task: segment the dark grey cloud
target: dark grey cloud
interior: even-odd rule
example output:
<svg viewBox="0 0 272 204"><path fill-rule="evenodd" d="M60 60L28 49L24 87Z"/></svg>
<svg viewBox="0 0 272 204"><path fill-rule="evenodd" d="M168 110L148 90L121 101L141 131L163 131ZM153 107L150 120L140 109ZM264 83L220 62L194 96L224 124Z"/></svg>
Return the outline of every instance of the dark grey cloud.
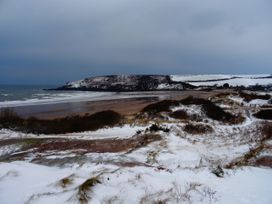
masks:
<svg viewBox="0 0 272 204"><path fill-rule="evenodd" d="M177 74L200 73L269 73L272 65L272 40L272 4L270 0L207 0L203 1L195 0L97 0L48 0L44 1L30 0L1 0L0 5L0 83L17 82L52 83L75 79L91 75L130 73L173 73Z"/></svg>

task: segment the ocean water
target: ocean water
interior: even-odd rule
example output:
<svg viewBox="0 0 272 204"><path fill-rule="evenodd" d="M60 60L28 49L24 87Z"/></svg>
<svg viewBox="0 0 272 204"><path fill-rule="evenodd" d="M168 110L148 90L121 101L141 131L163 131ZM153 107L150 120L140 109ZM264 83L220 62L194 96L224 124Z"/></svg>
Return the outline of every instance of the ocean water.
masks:
<svg viewBox="0 0 272 204"><path fill-rule="evenodd" d="M57 86L25 85L0 85L0 108L7 107L14 107L28 105L45 104L60 103L64 102L85 101L97 99L101 97L111 96L114 93L104 92L93 92L71 91L53 91L43 90L46 89L57 87Z"/></svg>
<svg viewBox="0 0 272 204"><path fill-rule="evenodd" d="M41 99L47 96L50 96L55 91L44 91L43 89L53 88L53 86L49 86L33 85L0 85L0 102L7 101L11 101L24 100L38 98L36 99Z"/></svg>
<svg viewBox="0 0 272 204"><path fill-rule="evenodd" d="M126 92L122 93L114 92L105 92L83 91L63 91L43 90L58 87L56 86L46 86L32 85L34 86L26 85L19 86L17 85L0 85L0 108L3 108L25 106L39 105L50 104L64 103L71 102L94 101L105 100L117 99L136 98L143 98L141 97L148 98L157 97L163 99L167 99L169 94L165 92L161 93L151 92Z"/></svg>

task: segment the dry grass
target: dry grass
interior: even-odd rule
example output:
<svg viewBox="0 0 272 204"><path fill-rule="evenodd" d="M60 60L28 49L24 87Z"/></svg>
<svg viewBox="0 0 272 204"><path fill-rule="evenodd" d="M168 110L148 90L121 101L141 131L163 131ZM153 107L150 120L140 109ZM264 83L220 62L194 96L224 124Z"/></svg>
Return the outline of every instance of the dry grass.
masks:
<svg viewBox="0 0 272 204"><path fill-rule="evenodd" d="M235 166L254 165L255 165L257 160L257 156L268 147L266 143L266 141L271 139L272 137L272 123L267 122L260 125L260 139L256 147L252 148L245 154L243 156L236 159L230 163L225 166L225 168L232 168Z"/></svg>
<svg viewBox="0 0 272 204"><path fill-rule="evenodd" d="M144 112L148 113L152 115L152 114L156 114L162 112L169 112L171 106L175 106L179 105L179 102L174 100L164 100L162 101L148 105L141 111Z"/></svg>
<svg viewBox="0 0 272 204"><path fill-rule="evenodd" d="M258 158L255 163L257 166L264 166L272 168L272 156L263 156L259 158Z"/></svg>
<svg viewBox="0 0 272 204"><path fill-rule="evenodd" d="M151 143L157 141L161 140L163 138L158 134L146 134L142 135L137 135L131 138L123 139L118 139L114 138L110 139L83 140L72 140L60 138L45 138L39 139L41 138L25 139L11 139L0 141L0 147L2 146L16 144L24 146L20 151L26 151L30 150L33 153L41 153L49 151L63 151L70 150L74 151L79 150L86 152L104 153L111 152L113 153L118 152L125 152L132 151L139 148L146 146ZM15 157L17 155L13 154L8 156L9 160ZM24 156L28 153L24 152L22 156Z"/></svg>
<svg viewBox="0 0 272 204"><path fill-rule="evenodd" d="M62 188L65 188L73 183L73 179L71 177L68 177L61 179L59 183Z"/></svg>
<svg viewBox="0 0 272 204"><path fill-rule="evenodd" d="M91 198L89 194L91 190L95 185L100 184L101 184L101 183L98 177L95 177L91 178L87 180L78 187L78 199L80 203L88 203L88 202Z"/></svg>
<svg viewBox="0 0 272 204"><path fill-rule="evenodd" d="M116 112L109 110L100 112L90 115L87 114L83 116L75 115L77 116L72 116L50 120L44 120L33 118L24 119L20 117L10 109L4 109L0 114L0 128L14 129L15 130L27 133L42 134L62 134L66 133L79 132L91 130L93 131L107 126L113 126L121 122L121 115Z"/></svg>
<svg viewBox="0 0 272 204"><path fill-rule="evenodd" d="M186 124L184 128L184 131L188 132L186 133L195 134L205 134L213 132L213 128L211 126L204 124L196 124L188 123L190 124Z"/></svg>
<svg viewBox="0 0 272 204"><path fill-rule="evenodd" d="M258 95L254 93L249 93L242 91L240 91L239 94L239 96L243 98L245 100L243 101L250 102L251 100L260 99L264 100L268 100L272 97L268 94L264 95Z"/></svg>
<svg viewBox="0 0 272 204"><path fill-rule="evenodd" d="M203 110L207 116L208 117L214 120L220 121L232 124L236 124L240 123L244 121L244 117L243 117L239 115L232 115L232 114L225 111L220 107L216 105L212 102L210 100L199 98L192 97L188 97L179 101L175 100L166 100L151 104L145 107L142 111L142 112L147 113L152 116L157 114L161 112L171 112L170 108L173 106L177 106L181 104L186 105L198 105L202 106ZM182 111L177 111L169 114L171 115L169 116L179 119L186 119L187 115L187 114Z"/></svg>
<svg viewBox="0 0 272 204"><path fill-rule="evenodd" d="M179 110L175 111L169 114L172 118L179 119L181 119L186 120L190 118L186 111L182 110Z"/></svg>
<svg viewBox="0 0 272 204"><path fill-rule="evenodd" d="M188 97L187 98L180 101L183 105L201 105L204 111L207 116L208 117L214 120L216 120L224 122L232 123L236 122L240 122L241 121L237 121L237 116L235 116L227 112L226 112L220 107L216 105L212 102L208 100L200 98Z"/></svg>

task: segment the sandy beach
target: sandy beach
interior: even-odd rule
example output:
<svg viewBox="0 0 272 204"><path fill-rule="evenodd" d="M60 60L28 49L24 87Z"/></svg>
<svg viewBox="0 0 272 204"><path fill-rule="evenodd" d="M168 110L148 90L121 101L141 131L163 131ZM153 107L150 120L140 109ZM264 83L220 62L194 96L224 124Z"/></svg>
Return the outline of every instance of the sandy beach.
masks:
<svg viewBox="0 0 272 204"><path fill-rule="evenodd" d="M161 100L170 99L177 100L191 96L206 98L217 94L225 90L217 90L215 91L181 91L147 92L140 92L134 93L130 95L128 93L124 98L124 94L120 94L120 98L100 98L96 100L88 101L66 102L53 104L29 105L17 106L12 108L16 113L23 117L35 117L45 119L51 119L59 117L63 117L71 115L81 115L86 113L93 114L93 113L105 110L113 110L123 115L128 115L136 113L147 105Z"/></svg>

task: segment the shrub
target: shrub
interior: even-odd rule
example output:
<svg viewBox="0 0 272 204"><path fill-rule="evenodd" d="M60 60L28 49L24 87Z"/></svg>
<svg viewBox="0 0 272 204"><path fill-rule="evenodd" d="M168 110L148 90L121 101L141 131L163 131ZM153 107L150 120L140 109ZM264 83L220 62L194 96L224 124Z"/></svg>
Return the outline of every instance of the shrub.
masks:
<svg viewBox="0 0 272 204"><path fill-rule="evenodd" d="M271 120L272 120L272 109L264 109L257 112L258 113L253 114L254 116L255 117L260 119Z"/></svg>
<svg viewBox="0 0 272 204"><path fill-rule="evenodd" d="M61 118L50 120L43 120L35 118L31 118L25 119L21 118L18 116L10 117L10 113L8 114L4 114L0 119L0 127L9 128L13 128L13 129L27 133L42 134L61 134L66 133L86 131L91 130L93 131L102 128L106 126L113 126L119 123L121 119L121 115L113 111L107 110L109 111L104 111L96 113L92 115L77 116L72 116Z"/></svg>
<svg viewBox="0 0 272 204"><path fill-rule="evenodd" d="M189 117L186 111L182 110L178 110L173 112L169 115L172 117L176 119L189 119Z"/></svg>
<svg viewBox="0 0 272 204"><path fill-rule="evenodd" d="M22 123L23 119L18 116L13 110L14 109L6 108L4 109L2 109L0 113L0 128L12 128L17 127L15 126L19 124Z"/></svg>
<svg viewBox="0 0 272 204"><path fill-rule="evenodd" d="M232 121L236 121L236 116L224 111L222 108L216 105L210 101L205 99L190 97L188 97L184 99L179 102L185 105L193 105L191 104L197 105L201 105L204 111L207 116L208 117L214 120L215 120L232 123L234 122Z"/></svg>
<svg viewBox="0 0 272 204"><path fill-rule="evenodd" d="M245 100L243 101L250 102L251 100L260 99L264 100L268 100L272 97L268 94L264 95L258 95L254 93L248 93L241 91L239 92L239 96L243 98Z"/></svg>
<svg viewBox="0 0 272 204"><path fill-rule="evenodd" d="M209 133L213 131L213 128L211 126L203 124L194 124L188 123L190 124L185 125L184 130L185 131L191 134L204 134Z"/></svg>
<svg viewBox="0 0 272 204"><path fill-rule="evenodd" d="M262 127L261 131L262 135L262 140L264 140L271 139L272 137L272 123L270 122L267 122L263 123L261 127Z"/></svg>
<svg viewBox="0 0 272 204"><path fill-rule="evenodd" d="M218 177L223 178L224 176L224 172L221 166L218 165L215 169L212 170L212 173L216 175Z"/></svg>
<svg viewBox="0 0 272 204"><path fill-rule="evenodd" d="M149 105L145 107L142 111L142 112L146 112L151 114L155 114L161 112L169 112L171 106L175 106L179 105L179 102L174 100L165 100L155 103Z"/></svg>
<svg viewBox="0 0 272 204"><path fill-rule="evenodd" d="M153 124L147 129L151 132L155 132L159 131L168 132L170 131L170 129L161 127L161 126L156 125L158 124Z"/></svg>

